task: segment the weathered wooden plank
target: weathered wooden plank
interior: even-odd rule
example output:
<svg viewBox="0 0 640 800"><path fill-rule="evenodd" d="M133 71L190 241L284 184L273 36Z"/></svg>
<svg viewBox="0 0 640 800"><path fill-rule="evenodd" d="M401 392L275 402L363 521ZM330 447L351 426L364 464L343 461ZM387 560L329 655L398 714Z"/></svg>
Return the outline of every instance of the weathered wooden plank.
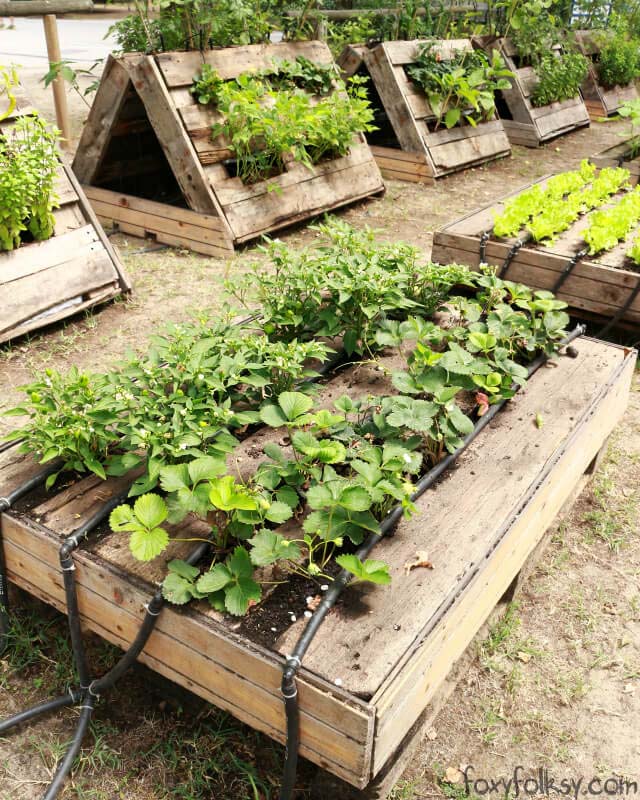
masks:
<svg viewBox="0 0 640 800"><path fill-rule="evenodd" d="M48 268L26 277L14 280L10 285L11 292L3 300L2 316L0 320L0 336L9 333L16 327L60 304L84 295L89 291L115 283L117 279L111 260L103 248L93 242L84 253L70 252L64 258Z"/></svg>
<svg viewBox="0 0 640 800"><path fill-rule="evenodd" d="M130 86L129 75L121 62L109 55L97 94L92 105L79 142L71 168L82 184L92 183L101 167L116 122L119 117Z"/></svg>
<svg viewBox="0 0 640 800"><path fill-rule="evenodd" d="M635 353L619 350L615 359L603 357L602 345L584 342L579 345L581 354L590 348L596 367L606 371L606 380L599 384L591 378L590 386L595 390L595 398L583 407L579 422L551 455L536 481L522 484L523 496L513 508L510 520L493 533L494 545L485 561L467 563L465 592L457 595L453 590L448 608L427 620L424 629L408 650L401 666L391 675L375 700L378 717L373 774L380 770L449 672L451 662L461 655L552 522L583 473L624 412L635 365Z"/></svg>
<svg viewBox="0 0 640 800"><path fill-rule="evenodd" d="M408 153L398 149L372 146L371 150L384 178L429 184L434 184L433 174L425 155L418 153Z"/></svg>
<svg viewBox="0 0 640 800"><path fill-rule="evenodd" d="M418 39L419 40L399 41L390 41L384 43L384 47L391 63L395 66L399 65L402 66L413 63L421 46L429 43L433 45L433 51L443 60L450 60L457 53L463 51L470 51L472 48L471 40L467 39L436 40Z"/></svg>
<svg viewBox="0 0 640 800"><path fill-rule="evenodd" d="M430 144L429 147L432 160L440 174L446 174L459 169L461 163L467 166L486 162L491 159L507 156L511 151L507 135L500 125L500 131L490 130L472 137L455 139L438 144ZM433 133L429 138L435 138ZM490 121L487 125L493 125Z"/></svg>
<svg viewBox="0 0 640 800"><path fill-rule="evenodd" d="M49 269L62 262L74 258L78 253L87 254L93 250L98 239L96 232L90 225L85 224L83 227L42 242L34 242L12 251L2 253L0 273L0 288L9 288L9 284L25 279Z"/></svg>
<svg viewBox="0 0 640 800"><path fill-rule="evenodd" d="M316 63L328 65L334 62L326 43L318 41L300 41L275 44L257 44L208 50L203 53L195 52L183 52L161 53L156 58L158 66L169 88L190 86L203 63L207 63L217 71L221 78L226 80L236 77L242 72L263 70L273 66L274 62L285 60L294 60L299 56L303 56Z"/></svg>
<svg viewBox="0 0 640 800"><path fill-rule="evenodd" d="M282 196L277 191L267 192L225 206L224 210L237 242L241 242L304 219L372 195L381 191L383 187L380 172L373 158L368 161L340 170L323 171L317 174L311 173L307 179L301 174L299 180L291 183Z"/></svg>

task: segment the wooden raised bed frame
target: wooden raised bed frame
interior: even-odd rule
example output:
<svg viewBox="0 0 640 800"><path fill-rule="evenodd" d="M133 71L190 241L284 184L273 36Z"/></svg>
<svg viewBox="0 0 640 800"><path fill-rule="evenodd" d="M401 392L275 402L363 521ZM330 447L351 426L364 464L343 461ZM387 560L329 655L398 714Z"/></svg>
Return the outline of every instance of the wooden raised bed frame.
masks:
<svg viewBox="0 0 640 800"><path fill-rule="evenodd" d="M595 31L577 31L575 35L581 51L589 61L589 69L588 74L581 87L581 92L588 111L593 120L609 116L615 113L623 103L637 99L639 95L635 82L625 86L617 86L607 89L599 83L596 61L600 49L594 38Z"/></svg>
<svg viewBox="0 0 640 800"><path fill-rule="evenodd" d="M542 368L466 452L455 469L418 501L418 512L378 546L374 555L390 563L393 587L361 587L348 590L342 603L328 616L305 659L298 683L301 709L301 754L354 787L364 788L391 767L408 732L442 689L452 668L533 551L613 429L625 409L637 353L590 339L579 339L577 358L559 357L554 364ZM165 608L140 661L278 741L284 740L285 722L279 687L284 654L289 652L305 621L300 619L269 648L250 640L208 606L191 606L183 610ZM123 478L104 483L93 475L37 503L26 513L17 508L0 516L10 581L64 611L63 585L58 558L60 537L72 531L123 484ZM109 534L80 549L75 558L80 610L84 625L108 640L124 647L133 639L156 581L164 574L165 557L145 566L133 561L123 537ZM346 379L355 397L385 381L370 364L333 378L322 391L327 402L343 394ZM40 468L14 447L0 454L0 495L5 495ZM434 569L404 570L418 550L427 550ZM195 534L201 529L187 522L180 529ZM185 545L174 543L168 558L175 557ZM540 413L546 423L539 430L534 421Z"/></svg>
<svg viewBox="0 0 640 800"><path fill-rule="evenodd" d="M600 318L611 318L620 310L636 287L640 278L640 270L634 270L626 253L630 245L629 240L597 258L588 256L578 262L556 294L572 308ZM532 242L522 247L511 262L506 277L539 290L552 290L561 274L573 256L586 245L580 236L588 221L588 215L580 218L551 245L537 245ZM482 234L493 229L494 215L500 212L506 201L533 185L528 185L443 227L434 234L431 260L444 264L455 262L477 267L480 260L480 245ZM508 254L517 237L509 239L489 239L486 244L485 261L499 268L503 265ZM640 296L637 296L620 321L621 325L636 328L640 325ZM545 176L535 183L543 184L549 176Z"/></svg>
<svg viewBox="0 0 640 800"><path fill-rule="evenodd" d="M365 46L347 46L337 61L346 77L368 74L395 135L399 147L384 147L375 145L375 132L369 136L375 158L385 178L433 184L437 178L511 154L511 149L501 121L497 118L473 127L469 125L445 129L433 130L436 118L423 92L411 82L404 68L411 64L420 45L426 44L426 40L382 42L371 49ZM473 49L469 39L438 41L435 47L443 59L450 59L456 52Z"/></svg>
<svg viewBox="0 0 640 800"><path fill-rule="evenodd" d="M590 124L589 114L581 96L535 108L529 99L538 80L532 67L518 67L515 47L510 39L479 36L472 39L473 45L490 53L493 49L498 49L510 70L515 73L515 78L511 80L512 88L499 92L500 101L499 110L503 125L511 143L531 147L537 147L556 137Z"/></svg>
<svg viewBox="0 0 640 800"><path fill-rule="evenodd" d="M224 163L233 156L223 141L211 142L211 124L221 119L215 110L199 104L189 90L204 61L209 64L225 79L231 79L246 71L268 68L277 60L293 60L300 54L319 64L332 64L332 56L323 42L297 42L272 45L255 45L196 52L164 53L152 56L138 54L109 58L72 166L101 218L114 222L122 231L140 236L148 232L159 241L215 256L231 255L235 245L383 191L383 180L363 136L356 136L349 155L321 163L310 169L292 160L283 174L249 186L231 175Z"/></svg>
<svg viewBox="0 0 640 800"><path fill-rule="evenodd" d="M590 160L599 167L613 167L622 166L627 169L637 182L640 177L640 137L635 136L630 139L608 148L593 156ZM632 142L639 148L634 154Z"/></svg>
<svg viewBox="0 0 640 800"><path fill-rule="evenodd" d="M119 257L109 242L75 177L61 155L60 166L55 186L60 206L54 210L55 228L53 237L44 241L24 244L16 250L0 253L0 343L7 341L97 305L131 289ZM8 131L17 117L35 112L25 95L19 94L15 112L0 124L0 132Z"/></svg>

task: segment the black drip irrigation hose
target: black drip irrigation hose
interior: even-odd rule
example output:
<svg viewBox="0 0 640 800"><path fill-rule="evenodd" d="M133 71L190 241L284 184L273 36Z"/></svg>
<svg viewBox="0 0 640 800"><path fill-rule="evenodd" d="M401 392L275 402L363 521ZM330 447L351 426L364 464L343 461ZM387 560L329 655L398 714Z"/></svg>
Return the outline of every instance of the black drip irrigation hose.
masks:
<svg viewBox="0 0 640 800"><path fill-rule="evenodd" d="M551 290L555 295L570 276L578 263L587 255L588 251L587 249L582 249L573 256L560 274Z"/></svg>
<svg viewBox="0 0 640 800"><path fill-rule="evenodd" d="M504 262L498 274L499 279L506 279L508 271L513 260L519 251L528 240L528 236L521 239L518 239L512 246L508 252Z"/></svg>
<svg viewBox="0 0 640 800"><path fill-rule="evenodd" d="M623 317L633 304L636 299L640 294L640 277L639 277L634 288L633 288L624 304L620 307L614 315L600 330L596 335L597 338L603 338Z"/></svg>
<svg viewBox="0 0 640 800"><path fill-rule="evenodd" d="M291 655L286 658L282 676L281 689L286 717L287 735L284 770L279 799L292 800L297 774L297 767L300 736L298 693L296 682L297 671L301 668L303 658L326 616L353 577L347 570L342 570L333 582L302 632ZM507 398L494 405L478 420L473 431L464 438L463 443L453 454L449 454L419 480L411 497L412 502L417 501L460 456L506 404ZM357 557L364 561L384 536L391 535L404 513L402 506L395 506L381 523L379 531L370 534L364 543L356 552ZM567 355L573 358L577 356L575 349L567 345L585 333L587 326L579 325L559 343L558 348L567 347ZM546 354L542 354L528 365L528 379L550 358ZM521 386L515 384L513 388L517 393Z"/></svg>
<svg viewBox="0 0 640 800"><path fill-rule="evenodd" d="M491 231L487 230L481 234L479 245L479 261L480 265L486 263L486 246L489 239L491 235Z"/></svg>
<svg viewBox="0 0 640 800"><path fill-rule="evenodd" d="M61 789L82 745L96 702L103 693L114 686L135 662L147 643L164 605L164 599L160 588L145 607L145 616L134 640L112 669L100 678L92 680L80 623L73 553L79 548L80 544L128 495L128 490L109 500L66 539L60 547L59 556L64 582L68 621L74 662L79 678L79 686L69 690L64 695L44 702L0 722L0 734L40 716L64 707L77 706L81 711L72 740L42 800L55 800ZM203 541L186 558L188 563L195 564L202 558L210 545L210 541ZM20 486L23 495L26 490Z"/></svg>

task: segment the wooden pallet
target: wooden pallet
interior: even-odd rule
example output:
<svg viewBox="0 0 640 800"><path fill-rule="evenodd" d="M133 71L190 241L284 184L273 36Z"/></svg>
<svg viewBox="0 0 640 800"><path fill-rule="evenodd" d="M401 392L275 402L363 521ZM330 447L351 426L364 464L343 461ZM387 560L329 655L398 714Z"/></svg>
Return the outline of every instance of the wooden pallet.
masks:
<svg viewBox="0 0 640 800"><path fill-rule="evenodd" d="M61 154L55 189L61 206L54 211L55 223L54 235L49 240L24 244L16 250L0 253L0 343L53 323L103 302L131 289L120 260L103 231L77 180ZM0 132L8 132L18 116L31 113L35 110L21 93L15 112L0 125Z"/></svg>
<svg viewBox="0 0 640 800"><path fill-rule="evenodd" d="M373 83L373 95L378 98L383 112L391 125L397 147L380 147L375 131L368 136L373 152L384 177L423 183L433 183L437 178L508 155L511 149L501 121L497 118L474 127L467 125L450 129L442 128L435 130L436 117L429 105L425 93L411 82L405 68L412 63L420 46L426 44L425 40L383 42L371 49L365 46L347 46L337 62L345 76L368 75ZM442 59L450 59L456 52L473 49L469 39L438 41L436 47Z"/></svg>
<svg viewBox="0 0 640 800"><path fill-rule="evenodd" d="M199 105L189 89L204 60L225 79L231 79L246 71L265 69L278 60L293 60L300 54L319 64L332 64L331 52L322 42L294 42L288 43L225 48L204 52L174 52L154 56L130 55L108 61L72 166L81 183L90 188L102 218L116 221L121 229L132 234L146 229L160 240L212 255L227 255L234 246L272 231L384 191L383 180L363 136L356 136L348 156L320 163L311 169L290 160L283 174L249 186L231 174L227 165L232 155L224 141L211 142L211 125L220 119L216 110Z"/></svg>
<svg viewBox="0 0 640 800"><path fill-rule="evenodd" d="M589 159L599 167L611 167L622 166L627 169L637 182L640 177L640 156L636 150L632 147L631 140L627 140L617 145L607 148ZM640 150L640 140L635 136L635 143Z"/></svg>
<svg viewBox="0 0 640 800"><path fill-rule="evenodd" d="M626 254L630 244L626 241L599 257L587 257L579 261L557 293L572 309L602 318L611 318L620 310L637 286L640 275ZM531 244L521 247L510 264L507 275L509 279L542 290L552 290L561 274L574 255L585 246L581 233L587 225L588 216L580 218L550 246ZM491 204L475 211L452 223L446 225L435 233L431 258L437 263L447 264L454 262L477 267L480 261L480 243L483 232L491 231L495 215L499 214L506 201L533 185L529 184ZM501 268L515 240L513 239L489 239L486 245L485 262ZM622 317L621 324L636 328L640 323L640 295ZM535 183L543 184L550 176L545 176Z"/></svg>
<svg viewBox="0 0 640 800"><path fill-rule="evenodd" d="M474 46L483 49L488 53L498 49L510 70L515 73L515 78L511 80L511 88L500 92L501 103L500 114L504 128L511 143L531 147L537 147L556 137L590 124L589 114L581 96L540 107L534 107L530 98L537 81L533 68L518 66L516 49L510 39L479 36L472 39Z"/></svg>
<svg viewBox="0 0 640 800"><path fill-rule="evenodd" d="M394 536L381 542L374 555L390 564L393 587L360 586L351 588L326 620L305 659L299 680L302 755L361 790L389 768L409 731L445 684L451 670L555 518L625 409L637 353L586 338L577 342L578 358L560 357L554 365L542 369L461 457L458 467L417 502L417 514L401 522ZM146 665L277 740L284 741L285 721L279 687L283 662L306 621L301 617L266 646L249 637L244 628L202 604L165 609L141 658ZM94 475L0 517L10 581L64 611L64 594L57 552L61 537L74 529L126 481L126 477L103 482ZM122 535L106 534L80 549L75 559L82 622L104 638L124 647L134 638L147 600L165 571L165 560L181 556L188 545L174 542L167 556L145 565L133 561ZM323 401L331 402L348 390L353 397L390 387L371 364L334 376L322 390ZM0 453L0 496L8 493L39 467L12 448ZM434 569L404 570L419 549L427 551ZM203 527L186 521L180 528L181 536L200 534ZM265 433L259 431L242 444L242 454L249 453ZM538 413L545 419L542 429L534 424Z"/></svg>
<svg viewBox="0 0 640 800"><path fill-rule="evenodd" d="M594 120L615 114L623 103L634 100L639 98L637 86L633 82L625 86L617 86L607 89L598 82L597 59L600 48L596 41L597 37L597 31L576 31L576 39L581 51L589 61L589 69L588 74L581 87L581 92L590 117Z"/></svg>

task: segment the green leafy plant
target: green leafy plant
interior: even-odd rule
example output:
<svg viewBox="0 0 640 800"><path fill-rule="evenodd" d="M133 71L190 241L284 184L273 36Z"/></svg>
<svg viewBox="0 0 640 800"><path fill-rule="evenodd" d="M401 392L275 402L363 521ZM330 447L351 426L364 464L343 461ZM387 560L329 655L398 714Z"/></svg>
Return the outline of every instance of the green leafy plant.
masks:
<svg viewBox="0 0 640 800"><path fill-rule="evenodd" d="M372 230L357 230L336 220L331 220L316 229L329 241L321 248L294 251L277 241L265 246L271 262L267 268L255 270L226 283L228 291L244 305L251 308L257 302L262 308L265 330L281 339L305 339L315 336L341 337L348 354L368 352L376 343L376 332L388 317L406 313L419 313L428 317L442 304L453 286L472 285L473 275L466 267L455 265L442 266L420 261L418 250L404 243L393 244L377 243Z"/></svg>
<svg viewBox="0 0 640 800"><path fill-rule="evenodd" d="M420 46L414 61L405 69L411 80L425 92L431 109L436 117L436 129L443 123L447 129L466 122L473 126L495 117L495 91L510 88L509 78L515 77L506 67L498 51L494 50L490 60L482 51L476 50L457 51L450 60L442 58L434 42L428 42Z"/></svg>
<svg viewBox="0 0 640 800"><path fill-rule="evenodd" d="M333 64L317 64L300 55L293 61L283 60L276 63L270 68L259 73L259 77L268 83L275 90L291 89L300 89L315 95L325 96L332 92L338 75L336 68Z"/></svg>
<svg viewBox="0 0 640 800"><path fill-rule="evenodd" d="M14 416L27 416L29 421L8 435L7 440L23 440L19 446L20 452L31 452L42 464L56 459L60 461L60 469L47 478L47 488L53 485L60 471L92 472L105 480L106 474L103 466L119 438L113 426L117 419L113 405L113 400L107 390L108 382L106 376L83 373L73 366L66 375L48 368L42 378L22 387L27 396L27 401L5 413Z"/></svg>
<svg viewBox="0 0 640 800"><path fill-rule="evenodd" d="M223 82L216 91L215 104L224 119L212 127L212 138L224 140L235 157L238 176L246 183L259 182L284 171L289 160L299 162L310 168L325 158L335 158L347 155L357 133L372 130L373 113L360 80L352 79L347 90L343 83L337 82L335 91L316 102L308 92L297 89L272 89L269 82L251 73L244 73L234 80Z"/></svg>
<svg viewBox="0 0 640 800"><path fill-rule="evenodd" d="M531 95L531 102L534 107L541 107L554 102L559 102L579 96L580 87L587 75L588 69L588 62L582 54L575 52L569 52L561 54L551 53L544 55L536 69L538 80Z"/></svg>
<svg viewBox="0 0 640 800"><path fill-rule="evenodd" d="M14 66L7 67L0 65L0 99L7 104L5 109L0 109L0 122L11 116L15 110L17 102L14 91L19 85L19 79L17 71Z"/></svg>
<svg viewBox="0 0 640 800"><path fill-rule="evenodd" d="M628 193L614 205L609 208L594 212L590 217L589 224L583 234L583 238L589 248L589 253L593 255L611 249L616 246L619 241L623 241L635 228L640 220L640 187L636 186L633 190Z"/></svg>
<svg viewBox="0 0 640 800"><path fill-rule="evenodd" d="M616 86L627 86L640 75L640 40L627 38L623 33L617 33L612 36L607 37L600 47L597 65L598 80L607 90Z"/></svg>
<svg viewBox="0 0 640 800"><path fill-rule="evenodd" d="M0 134L0 251L19 248L26 237L37 241L49 239L54 233L55 219L52 213L58 202L54 189L54 182L60 167L58 157L58 131L49 127L45 120L35 114L18 117L12 126Z"/></svg>
<svg viewBox="0 0 640 800"><path fill-rule="evenodd" d="M151 561L164 551L169 541L169 535L162 525L168 517L168 507L162 498L155 494L146 494L139 497L132 507L126 504L119 506L111 513L109 521L111 529L115 532L130 531L129 545L131 551L135 558L141 561Z"/></svg>
<svg viewBox="0 0 640 800"><path fill-rule="evenodd" d="M379 560L367 559L364 562L354 555L350 554L345 554L336 557L336 562L344 569L353 574L354 578L351 582L352 584L365 581L377 584L390 584L391 578L388 565Z"/></svg>

